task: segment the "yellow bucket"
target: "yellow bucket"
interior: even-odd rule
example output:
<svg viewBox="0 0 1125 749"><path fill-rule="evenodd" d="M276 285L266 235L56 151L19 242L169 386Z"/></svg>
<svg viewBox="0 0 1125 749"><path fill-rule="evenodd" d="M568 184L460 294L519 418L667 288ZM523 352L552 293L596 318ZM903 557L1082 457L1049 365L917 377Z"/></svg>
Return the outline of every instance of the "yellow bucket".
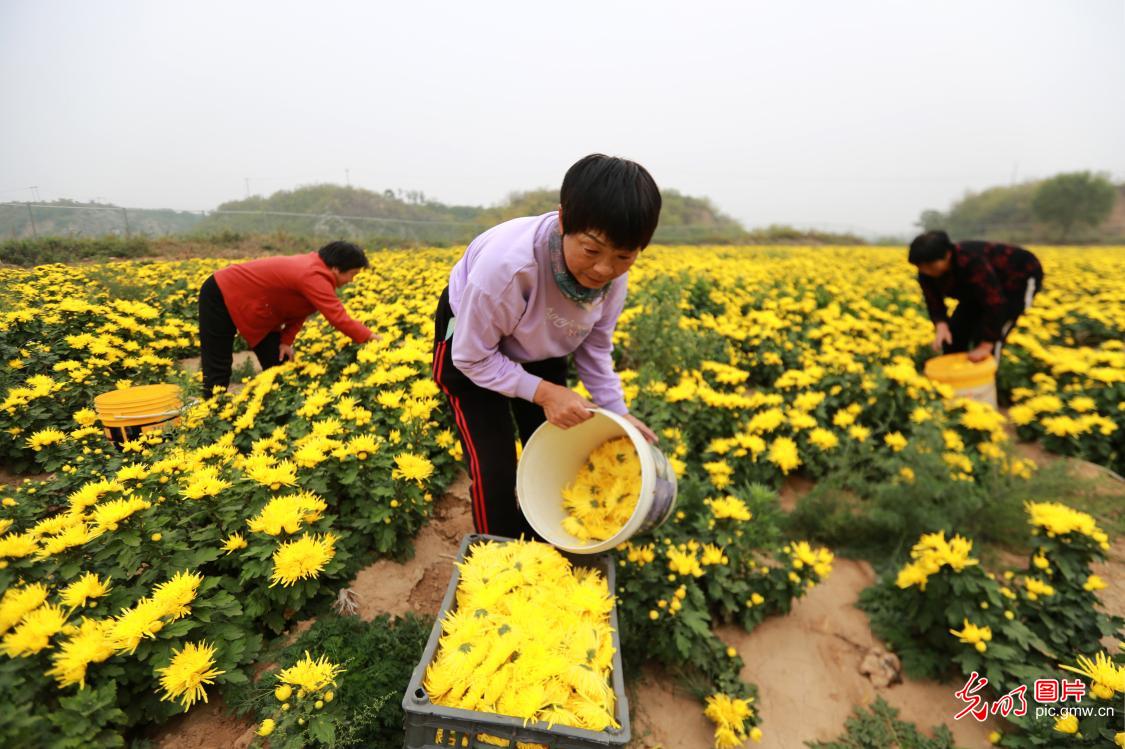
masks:
<svg viewBox="0 0 1125 749"><path fill-rule="evenodd" d="M985 403L995 408L998 406L995 379L997 361L991 356L979 362L970 361L966 353L954 353L933 358L925 362L924 373L929 379L951 386L956 396Z"/></svg>
<svg viewBox="0 0 1125 749"><path fill-rule="evenodd" d="M166 425L178 424L182 403L181 389L178 385L166 383L133 387L110 391L95 397L95 409L104 427L107 438L117 445L125 441L135 439L145 432L162 429Z"/></svg>

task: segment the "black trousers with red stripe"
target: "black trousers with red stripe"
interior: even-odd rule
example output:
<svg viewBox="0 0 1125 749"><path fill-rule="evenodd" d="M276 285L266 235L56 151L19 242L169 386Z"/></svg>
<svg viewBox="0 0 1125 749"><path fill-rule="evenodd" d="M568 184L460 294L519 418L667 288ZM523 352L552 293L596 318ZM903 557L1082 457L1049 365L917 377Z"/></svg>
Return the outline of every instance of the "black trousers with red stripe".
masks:
<svg viewBox="0 0 1125 749"><path fill-rule="evenodd" d="M435 316L433 367L434 378L446 397L455 420L470 475L474 528L479 532L514 538L521 536L538 539L519 509L515 491L516 465L515 438L517 433L524 444L546 419L542 407L519 398L511 398L476 385L452 363L452 339L446 340L446 332L452 315L447 288L441 295ZM529 373L559 385L566 385L567 358L561 357L522 365Z"/></svg>

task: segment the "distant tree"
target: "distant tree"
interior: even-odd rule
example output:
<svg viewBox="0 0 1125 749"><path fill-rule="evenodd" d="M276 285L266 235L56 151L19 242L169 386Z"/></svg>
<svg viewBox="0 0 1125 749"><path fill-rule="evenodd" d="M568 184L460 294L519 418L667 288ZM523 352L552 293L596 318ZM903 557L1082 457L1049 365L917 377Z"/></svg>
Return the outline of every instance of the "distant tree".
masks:
<svg viewBox="0 0 1125 749"><path fill-rule="evenodd" d="M1036 191L1032 204L1033 213L1038 220L1056 227L1059 231L1059 240L1065 240L1072 229L1078 226L1096 227L1109 217L1116 199L1116 191L1111 182L1104 176L1085 171L1058 175L1043 182Z"/></svg>
<svg viewBox="0 0 1125 749"><path fill-rule="evenodd" d="M1031 203L1039 184L1034 181L1013 185L988 188L980 192L968 192L960 199L954 202L947 211L928 210L923 212L916 224L925 230L940 229L947 231L955 240L974 239L1001 241L1025 241L1034 237L1034 225Z"/></svg>
<svg viewBox="0 0 1125 749"><path fill-rule="evenodd" d="M923 231L945 230L948 217L940 211L929 209L922 212L919 219L916 223Z"/></svg>

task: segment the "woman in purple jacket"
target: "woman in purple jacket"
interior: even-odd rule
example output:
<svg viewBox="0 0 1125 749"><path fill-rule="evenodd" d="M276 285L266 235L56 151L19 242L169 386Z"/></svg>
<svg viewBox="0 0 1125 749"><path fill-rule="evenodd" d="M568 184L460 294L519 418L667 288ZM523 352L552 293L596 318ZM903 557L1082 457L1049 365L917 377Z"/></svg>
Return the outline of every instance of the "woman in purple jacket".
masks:
<svg viewBox="0 0 1125 749"><path fill-rule="evenodd" d="M626 298L628 270L652 237L659 218L662 196L647 170L632 161L595 154L574 163L563 179L558 212L508 221L476 237L452 271L435 313L433 376L447 397L469 466L474 526L478 532L511 537L536 537L519 510L515 494L516 465L514 420L524 443L544 420L566 429L592 417L589 409L598 406L626 417L653 443L656 434L627 411L619 378L613 368L612 335ZM592 396L593 404L566 386L567 357L573 353L577 374Z"/></svg>

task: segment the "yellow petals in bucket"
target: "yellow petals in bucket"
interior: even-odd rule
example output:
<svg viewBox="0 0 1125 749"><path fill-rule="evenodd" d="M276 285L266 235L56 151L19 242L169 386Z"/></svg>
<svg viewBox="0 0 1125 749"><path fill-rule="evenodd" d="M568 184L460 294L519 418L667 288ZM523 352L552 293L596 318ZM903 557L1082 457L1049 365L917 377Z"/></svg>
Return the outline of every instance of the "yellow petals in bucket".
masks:
<svg viewBox="0 0 1125 749"><path fill-rule="evenodd" d="M596 408L591 419L568 429L559 428L547 422L540 426L524 446L517 468L517 493L521 510L530 525L540 537L562 551L578 554L596 554L617 547L636 535L651 531L667 520L674 510L677 488L675 473L666 457L657 447L648 443L634 425L620 415Z"/></svg>
<svg viewBox="0 0 1125 749"><path fill-rule="evenodd" d="M563 528L580 540L587 541L591 540L604 541L618 533L635 511L640 492L641 478L640 460L630 440L624 436L606 441L594 450L573 483L562 491L562 498L569 515L563 521Z"/></svg>

